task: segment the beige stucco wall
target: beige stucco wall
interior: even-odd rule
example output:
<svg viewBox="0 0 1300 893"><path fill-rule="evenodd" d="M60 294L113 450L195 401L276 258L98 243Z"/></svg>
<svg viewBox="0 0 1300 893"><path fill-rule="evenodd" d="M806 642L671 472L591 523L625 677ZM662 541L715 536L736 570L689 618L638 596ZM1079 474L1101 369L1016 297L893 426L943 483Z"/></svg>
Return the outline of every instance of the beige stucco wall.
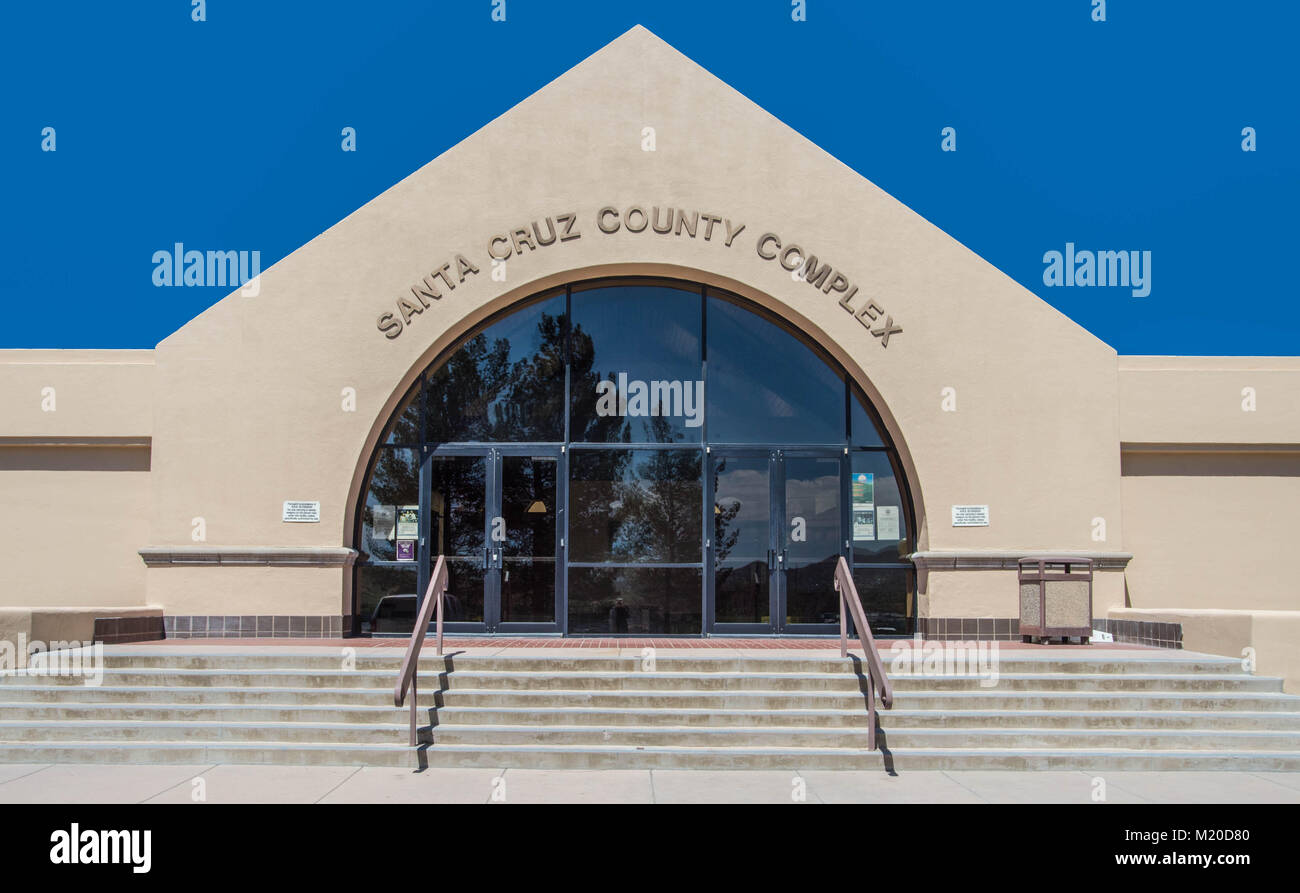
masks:
<svg viewBox="0 0 1300 893"><path fill-rule="evenodd" d="M1124 444L1300 444L1300 357L1188 357L1122 356L1118 358L1120 405L1120 437ZM1253 409L1248 408L1243 390L1253 390Z"/></svg>
<svg viewBox="0 0 1300 893"><path fill-rule="evenodd" d="M930 572L921 576L920 616L941 617L982 617L1003 618L1019 616L1018 575L1016 570L971 569L959 571ZM1125 578L1121 570L1098 570L1093 573L1093 617L1105 617L1109 606L1123 603Z"/></svg>
<svg viewBox="0 0 1300 893"><path fill-rule="evenodd" d="M146 439L152 434L153 382L153 350L0 350L0 444L20 438L39 440L69 438L78 440L111 438ZM53 389L53 410L47 398L46 388Z"/></svg>
<svg viewBox="0 0 1300 893"><path fill-rule="evenodd" d="M1290 564L1300 532L1294 508L1300 501L1300 358L1119 357L1120 429L1123 440L1122 485L1126 546L1135 556L1128 569L1128 604L1135 608L1284 610L1300 608L1300 582Z"/></svg>
<svg viewBox="0 0 1300 893"><path fill-rule="evenodd" d="M164 605L168 614L191 615L338 615L345 570L337 567L280 567L258 566L196 567L173 566L149 569L149 590L151 602Z"/></svg>
<svg viewBox="0 0 1300 893"><path fill-rule="evenodd" d="M85 605L142 605L145 597L145 568L136 551L149 539L150 483L148 447L28 446L0 446L0 568L0 606Z"/></svg>
<svg viewBox="0 0 1300 893"><path fill-rule="evenodd" d="M0 606L135 606L144 605L144 567L136 551L149 539L150 485L150 438L152 433L153 353L145 350L0 350L0 568ZM31 630L31 620L14 620L6 625ZM36 617L37 634L43 621Z"/></svg>
<svg viewBox="0 0 1300 893"><path fill-rule="evenodd" d="M1127 569L1129 606L1147 608L1300 609L1300 583L1293 563L1300 528L1295 511L1300 502L1300 450L1289 453L1249 452L1186 452L1126 452L1124 457L1123 498L1127 546L1135 556Z"/></svg>
<svg viewBox="0 0 1300 893"><path fill-rule="evenodd" d="M256 297L235 293L159 345L152 529L154 545L189 545L195 518L203 518L208 545L346 546L364 458L398 397L418 370L483 316L552 283L609 273L661 273L723 284L794 319L832 351L872 394L904 452L923 522L919 546L932 549L1115 549L1122 543L1115 352L930 224L642 29L607 47L264 273ZM886 347L829 296L757 255L758 237L769 230L803 246L862 286L854 309L871 298L904 329ZM746 227L729 248L717 232L711 240L625 231L606 236L596 228L596 213L604 206L669 206L715 214ZM481 269L418 316L396 340L387 340L375 324L411 286L460 252ZM576 214L579 237L508 261L505 282L493 280L486 249L491 236L567 211ZM195 610L228 597L227 569L196 571L185 593ZM283 524L280 507L285 499L320 500L321 524ZM950 505L989 503L992 523L988 528L952 528ZM150 601L171 600L170 567L149 570ZM942 411L942 390L957 388L957 412ZM357 412L341 410L344 388L356 389ZM1107 521L1108 541L1092 540L1094 518ZM656 150L643 151L645 127L654 127Z"/></svg>

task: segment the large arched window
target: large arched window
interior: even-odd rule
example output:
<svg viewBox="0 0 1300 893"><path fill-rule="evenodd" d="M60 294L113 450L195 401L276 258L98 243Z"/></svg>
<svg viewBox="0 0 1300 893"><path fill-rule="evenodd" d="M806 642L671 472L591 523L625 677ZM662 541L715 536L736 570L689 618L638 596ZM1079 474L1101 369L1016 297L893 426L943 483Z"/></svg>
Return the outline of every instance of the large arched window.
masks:
<svg viewBox="0 0 1300 893"><path fill-rule="evenodd" d="M609 279L578 283L539 295L482 325L424 371L390 421L371 464L358 526L355 627L361 633L408 633L433 561L443 554L452 572L447 615L453 631L633 635L829 633L838 631L838 604L832 581L835 561L848 556L876 635L910 635L915 617L910 553L915 543L909 492L893 447L870 404L837 364L805 337L751 303L718 289L673 280Z"/></svg>

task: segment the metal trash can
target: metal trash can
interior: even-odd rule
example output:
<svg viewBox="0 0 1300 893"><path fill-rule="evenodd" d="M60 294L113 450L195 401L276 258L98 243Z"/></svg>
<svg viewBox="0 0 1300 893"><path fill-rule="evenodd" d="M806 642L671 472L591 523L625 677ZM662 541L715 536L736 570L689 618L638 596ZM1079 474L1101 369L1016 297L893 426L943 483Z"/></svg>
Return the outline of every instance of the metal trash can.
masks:
<svg viewBox="0 0 1300 893"><path fill-rule="evenodd" d="M1053 637L1080 637L1085 645L1090 639L1092 624L1092 599L1093 563L1091 559L1075 557L1038 557L1020 559L1018 572L1020 613L1019 632L1024 642L1037 637L1042 643Z"/></svg>

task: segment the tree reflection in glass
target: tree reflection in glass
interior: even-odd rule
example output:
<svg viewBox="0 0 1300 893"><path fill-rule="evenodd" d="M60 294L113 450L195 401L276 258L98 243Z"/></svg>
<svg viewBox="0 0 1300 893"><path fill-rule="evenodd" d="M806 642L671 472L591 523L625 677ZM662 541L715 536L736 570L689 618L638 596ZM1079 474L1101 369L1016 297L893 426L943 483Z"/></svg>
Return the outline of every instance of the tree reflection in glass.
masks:
<svg viewBox="0 0 1300 893"><path fill-rule="evenodd" d="M701 561L701 518L702 490L700 450L688 449L637 450L605 449L574 451L571 455L571 508L572 556L575 561L688 563Z"/></svg>
<svg viewBox="0 0 1300 893"><path fill-rule="evenodd" d="M512 314L464 342L446 363L429 375L426 386L427 438L432 443L467 442L555 442L564 440L565 373L564 354L564 296L560 294Z"/></svg>
<svg viewBox="0 0 1300 893"><path fill-rule="evenodd" d="M703 372L701 295L699 291L648 285L621 285L574 293L572 300L571 366L571 439L575 442L600 443L636 443L701 442L704 407L693 403L693 398L702 391ZM627 412L601 413L598 386L601 382L619 383L621 375L626 383L638 382L648 388L657 383L661 387L640 411L658 414L635 414L632 393L621 392Z"/></svg>

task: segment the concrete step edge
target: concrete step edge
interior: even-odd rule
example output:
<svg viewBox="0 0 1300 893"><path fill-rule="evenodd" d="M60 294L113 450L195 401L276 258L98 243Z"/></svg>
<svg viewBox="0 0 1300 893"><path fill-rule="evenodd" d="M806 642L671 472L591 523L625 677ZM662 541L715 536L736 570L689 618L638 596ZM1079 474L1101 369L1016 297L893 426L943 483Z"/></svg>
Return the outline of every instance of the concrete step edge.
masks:
<svg viewBox="0 0 1300 893"><path fill-rule="evenodd" d="M740 671L717 672L528 670L519 671L457 670L450 672L426 671L422 668L417 675L421 680L443 676L466 680L478 678L499 679L661 678L666 679L793 679L842 680L864 677L855 673L805 673L801 672L759 673ZM191 677L197 679L211 676L268 677L300 676L374 679L389 678L396 684L395 674L387 671L360 669L349 670L316 668L184 668L124 667L105 669L105 677L126 675ZM1013 673L999 672L999 679L1026 680L1066 680L1125 679L1137 681L1167 680L1236 681L1246 679L1281 683L1281 677L1234 673ZM936 675L888 673L890 680L936 679L970 681L979 681L988 677L977 673ZM22 678L47 679L55 677L13 672L0 672L0 680Z"/></svg>

